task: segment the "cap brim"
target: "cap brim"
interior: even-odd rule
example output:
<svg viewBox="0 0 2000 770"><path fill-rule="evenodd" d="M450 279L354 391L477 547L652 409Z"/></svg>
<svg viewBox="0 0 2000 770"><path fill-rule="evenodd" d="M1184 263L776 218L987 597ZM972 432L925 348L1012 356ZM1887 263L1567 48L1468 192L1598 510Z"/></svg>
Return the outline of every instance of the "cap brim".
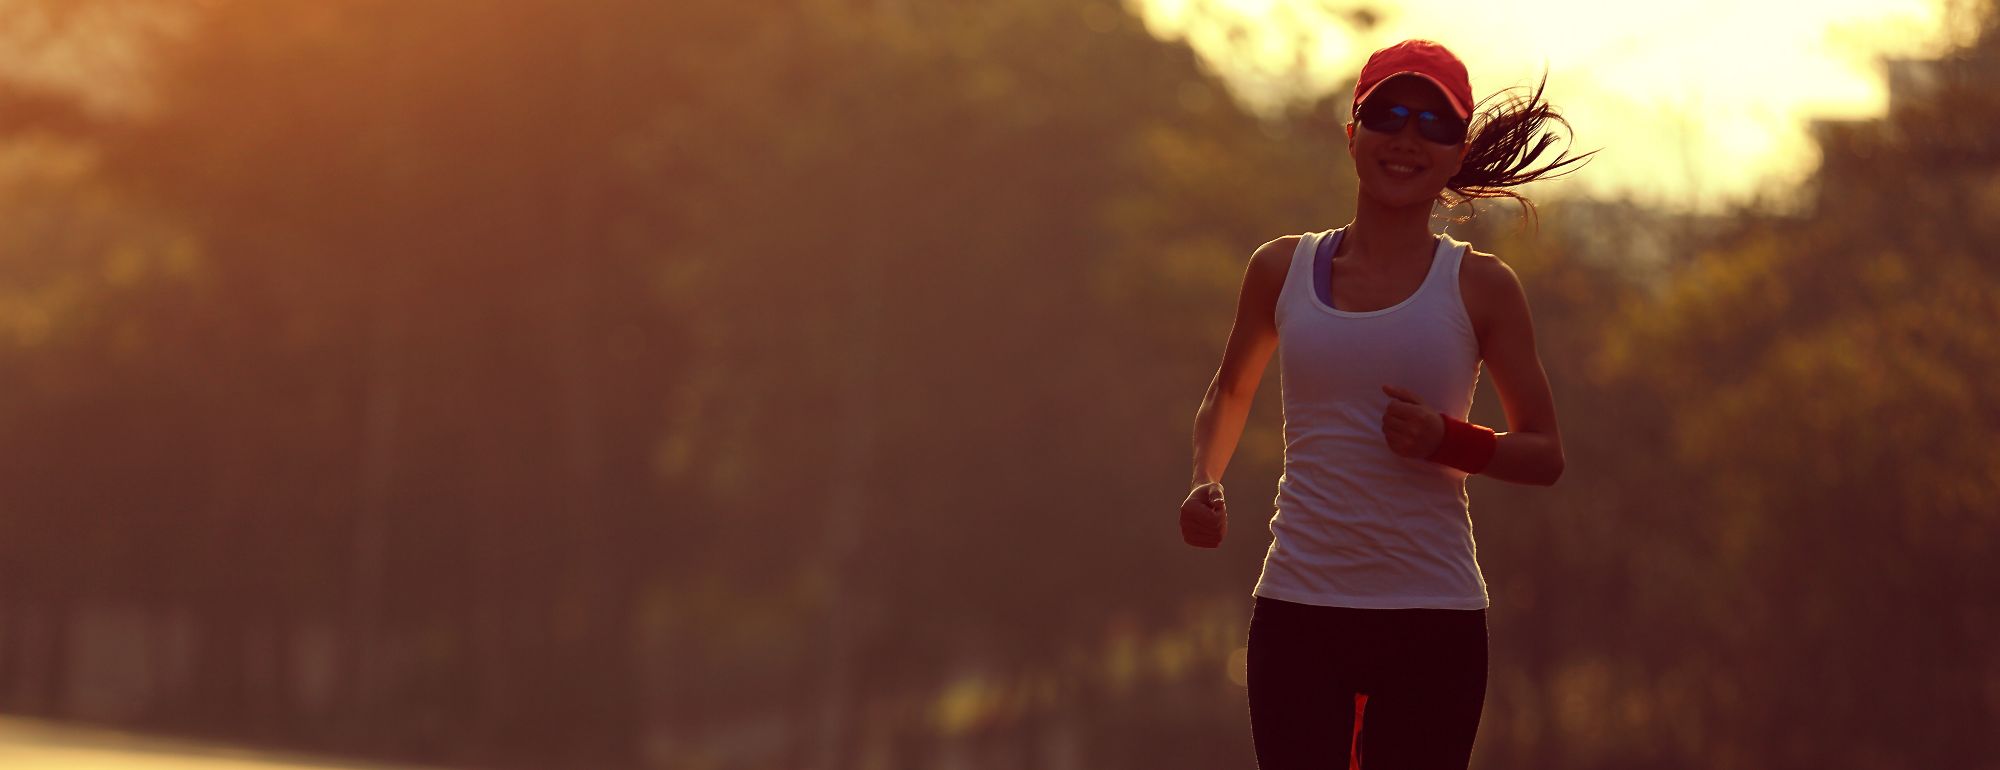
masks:
<svg viewBox="0 0 2000 770"><path fill-rule="evenodd" d="M1400 71L1384 77L1355 99L1352 106L1358 106L1383 85L1398 77L1409 75L1420 78L1432 84L1453 108L1457 116L1462 120L1469 120L1471 116L1471 105L1464 104L1438 79L1428 74L1415 71Z"/></svg>

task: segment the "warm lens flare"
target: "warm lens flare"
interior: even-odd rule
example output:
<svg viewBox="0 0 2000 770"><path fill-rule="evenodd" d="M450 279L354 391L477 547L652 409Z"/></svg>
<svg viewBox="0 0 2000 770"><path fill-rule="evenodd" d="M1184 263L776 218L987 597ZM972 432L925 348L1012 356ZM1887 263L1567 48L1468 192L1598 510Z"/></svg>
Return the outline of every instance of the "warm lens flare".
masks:
<svg viewBox="0 0 2000 770"><path fill-rule="evenodd" d="M1364 11L1328 11L1321 4L1278 0L1135 0L1149 27L1161 36L1185 38L1254 108L1266 111L1291 95L1317 96L1351 78L1371 49L1413 36L1440 40L1466 60L1479 97L1510 86L1533 85L1546 66L1549 97L1573 120L1582 148L1604 151L1566 187L1598 194L1626 194L1651 203L1714 209L1759 193L1785 198L1785 189L1811 170L1819 158L1807 130L1812 119L1878 116L1887 104L1882 58L1932 56L1969 33L1947 0L1827 0L1820 2L1705 0L1666 4L1605 3L1600 0L1549 0L1531 5L1414 0Z"/></svg>

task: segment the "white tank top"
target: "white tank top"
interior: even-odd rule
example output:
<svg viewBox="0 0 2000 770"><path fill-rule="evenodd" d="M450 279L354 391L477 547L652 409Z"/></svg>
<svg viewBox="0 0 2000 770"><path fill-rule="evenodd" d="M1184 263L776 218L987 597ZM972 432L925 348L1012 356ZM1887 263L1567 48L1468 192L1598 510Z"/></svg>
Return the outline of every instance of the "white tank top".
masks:
<svg viewBox="0 0 2000 770"><path fill-rule="evenodd" d="M1335 310L1314 291L1314 254L1323 239L1339 239L1339 230L1302 235L1276 305L1285 441L1284 469L1270 526L1272 539L1254 595L1307 604L1362 608L1484 609L1490 603L1477 561L1463 473L1443 465L1395 454L1385 443L1380 424L1390 397L1381 391L1384 384L1407 388L1432 407L1463 420L1468 415L1481 364L1476 336L1460 295L1458 274L1468 244L1440 235L1426 279L1411 296L1391 307L1365 312Z"/></svg>

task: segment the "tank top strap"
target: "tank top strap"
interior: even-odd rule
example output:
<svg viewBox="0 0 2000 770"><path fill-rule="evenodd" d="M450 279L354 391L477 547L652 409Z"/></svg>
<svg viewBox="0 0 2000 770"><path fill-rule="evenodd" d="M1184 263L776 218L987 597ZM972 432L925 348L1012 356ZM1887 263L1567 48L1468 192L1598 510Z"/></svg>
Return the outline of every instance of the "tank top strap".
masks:
<svg viewBox="0 0 2000 770"><path fill-rule="evenodd" d="M1472 329L1468 311L1464 305L1460 281L1460 276L1463 263L1470 250L1470 243L1457 240L1441 233L1439 251L1434 273L1426 279L1437 284L1432 290L1431 304L1446 317L1451 319L1465 331L1469 333Z"/></svg>
<svg viewBox="0 0 2000 770"><path fill-rule="evenodd" d="M1301 233L1290 263L1286 277L1281 287L1277 310L1278 322L1282 327L1284 317L1296 309L1311 310L1317 254L1328 251L1336 242L1338 230Z"/></svg>
<svg viewBox="0 0 2000 770"><path fill-rule="evenodd" d="M1330 283L1331 277L1331 263L1334 253L1337 249L1343 229L1334 229L1324 233L1315 251L1311 266L1312 284L1315 297L1329 307L1333 306Z"/></svg>
<svg viewBox="0 0 2000 770"><path fill-rule="evenodd" d="M1470 250L1470 244L1456 239L1447 234L1439 234L1444 253L1440 255L1443 263L1438 266L1447 287L1455 293L1458 288L1460 271L1464 258Z"/></svg>

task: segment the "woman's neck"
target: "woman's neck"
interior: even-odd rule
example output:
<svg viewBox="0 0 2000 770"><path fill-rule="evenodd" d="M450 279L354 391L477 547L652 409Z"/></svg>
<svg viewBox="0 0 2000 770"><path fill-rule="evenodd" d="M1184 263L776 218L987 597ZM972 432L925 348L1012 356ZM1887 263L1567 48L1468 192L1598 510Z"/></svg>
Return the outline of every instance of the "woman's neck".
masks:
<svg viewBox="0 0 2000 770"><path fill-rule="evenodd" d="M1367 262L1386 262L1400 260L1416 254L1429 255L1434 237L1428 228L1433 207L1432 202L1406 206L1388 206L1363 194L1358 197L1355 215L1343 234L1341 251L1350 253Z"/></svg>

